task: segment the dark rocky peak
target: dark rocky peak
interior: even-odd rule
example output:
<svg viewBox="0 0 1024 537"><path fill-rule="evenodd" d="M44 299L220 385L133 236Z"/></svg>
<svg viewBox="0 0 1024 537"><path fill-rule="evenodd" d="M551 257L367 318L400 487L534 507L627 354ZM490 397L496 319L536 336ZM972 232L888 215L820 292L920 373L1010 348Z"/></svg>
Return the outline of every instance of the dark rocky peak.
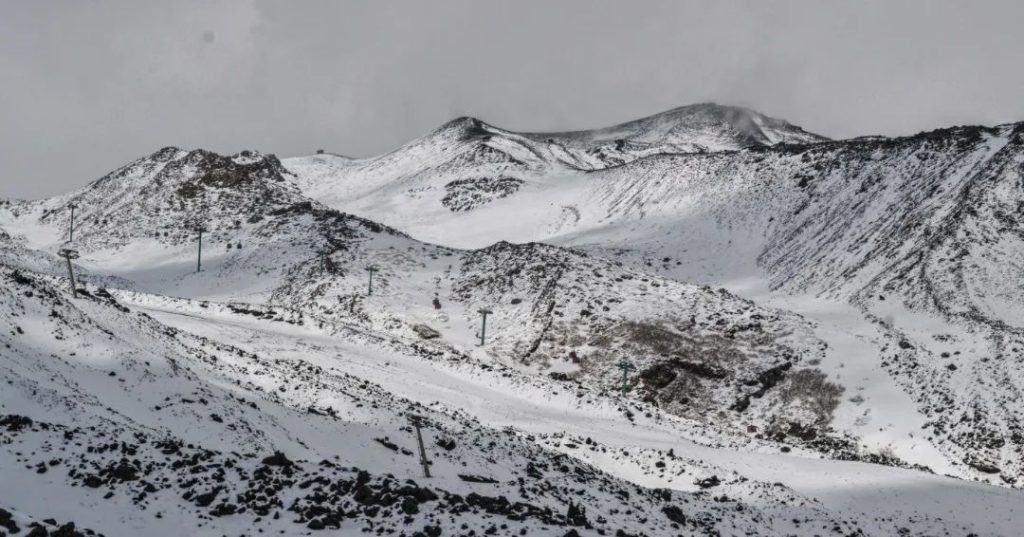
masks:
<svg viewBox="0 0 1024 537"><path fill-rule="evenodd" d="M89 184L86 188L72 196L72 202L87 202L91 193L102 193L101 197L108 199L123 191L145 191L151 187L162 188L172 184L181 184L183 195L195 195L195 190L203 187L224 188L234 188L259 182L284 183L292 175L274 155L264 155L258 152L246 150L232 156L225 156L204 149L186 150L169 146L130 163Z"/></svg>
<svg viewBox="0 0 1024 537"><path fill-rule="evenodd" d="M106 247L120 247L141 239L152 239L171 245L194 241L196 228L202 227L211 244L244 242L253 246L263 241L283 240L283 236L293 237L297 244L322 239L338 248L351 239L377 233L402 234L375 222L335 211L302 195L277 157L253 151L244 151L229 156L202 149L186 151L175 148L165 148L117 171L71 196L52 199L40 220L68 229L69 203L76 205L75 237L84 252Z"/></svg>
<svg viewBox="0 0 1024 537"><path fill-rule="evenodd" d="M463 116L452 120L446 123L433 132L434 135L452 136L463 142L477 140L482 141L486 141L495 135L502 134L500 130L476 118L467 116Z"/></svg>
<svg viewBox="0 0 1024 537"><path fill-rule="evenodd" d="M168 162L179 157L184 150L173 146L167 146L153 153L147 158L152 161L159 162Z"/></svg>
<svg viewBox="0 0 1024 537"><path fill-rule="evenodd" d="M187 151L172 147L167 147L118 169L74 194L46 200L39 220L67 228L70 204L76 205L76 239L82 239L84 247L117 246L139 237L148 236L171 242L186 240L187 230L202 225L212 228L238 228L241 222L256 223L280 210L309 200L300 194L291 179L291 174L274 155L266 155L253 151L245 151L229 156L202 149Z"/></svg>
<svg viewBox="0 0 1024 537"><path fill-rule="evenodd" d="M188 153L185 157L169 164L168 171L181 171L186 175L191 175L195 183L218 188L231 188L258 181L284 182L291 173L281 165L280 161L273 155L266 155L246 150L232 156L225 156L206 150L198 149Z"/></svg>

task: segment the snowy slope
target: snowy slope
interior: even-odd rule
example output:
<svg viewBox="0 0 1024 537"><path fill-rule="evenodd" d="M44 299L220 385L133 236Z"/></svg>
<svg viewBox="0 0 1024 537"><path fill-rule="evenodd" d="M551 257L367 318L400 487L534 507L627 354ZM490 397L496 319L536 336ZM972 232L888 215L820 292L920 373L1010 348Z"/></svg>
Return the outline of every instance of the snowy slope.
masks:
<svg viewBox="0 0 1024 537"><path fill-rule="evenodd" d="M7 222L11 230L22 230L26 236L60 236L60 203L76 202L79 217L75 240L83 266L122 279L115 287L196 299L231 302L246 310L254 304L272 304L315 315L317 322L350 326L400 337L416 337L416 329L436 331L439 342L502 364L611 392L620 387L618 361L629 355L635 370L632 392L679 415L711 425L716 434L738 435L733 444L769 437L782 441L814 440L831 433L832 408L843 390L807 364L821 358L823 345L800 317L755 306L725 292L655 277L597 258L551 246L498 244L478 251L453 250L422 243L372 222L331 210L298 195L273 157L258 155L223 157L204 152L165 149L95 182L74 194L21 207ZM203 222L207 229L204 271L194 271L192 232L184 223ZM848 438L817 444L816 449L850 458L860 457L859 447ZM477 349L478 308L492 306L490 345ZM366 296L368 266L378 266L375 295ZM728 412L733 420L714 419L719 412ZM63 242L38 244L53 251Z"/></svg>
<svg viewBox="0 0 1024 537"><path fill-rule="evenodd" d="M642 174L619 169L595 194L606 206L605 219L618 221L596 232L588 230L561 240L630 249L665 274L719 283L757 298L769 286L779 295L819 295L853 303L886 332L878 341L879 364L915 401L933 441L957 463L973 467L981 478L1016 484L1024 457L1020 401L1021 374L1019 330L1012 324L1022 300L1011 283L1019 278L1018 253L1014 195L1020 176L1022 125L990 129L968 128L930 133L906 139L828 144L795 151L758 153L732 158L696 158L657 162ZM625 174L643 179L626 190L617 186ZM673 210L687 215L681 219L662 216ZM684 260L674 267L667 257ZM628 235L616 228L630 226Z"/></svg>
<svg viewBox="0 0 1024 537"><path fill-rule="evenodd" d="M792 456L721 451L680 440L677 420L656 417L631 420L609 398L583 399L540 380L409 345L348 333L344 339L292 319L262 319L206 304L128 292L121 300L91 286L75 301L49 278L5 271L2 375L6 385L0 425L3 482L33 492L5 500L15 513L44 513L113 535L129 527L141 533L165 534L186 528L193 534L338 528L350 531L412 527L425 535L488 531L500 535L564 535L574 523L582 534L623 529L632 534L813 534L825 531L873 535L951 531L1011 535L1019 492L984 490L963 482L880 466L801 459L795 490L770 483L793 479ZM423 415L433 478L421 478L407 413ZM822 472L843 486L878 488L872 495L821 494ZM583 516L567 517L569 501L585 507ZM638 488L623 479L666 489ZM623 443L623 427L636 431Z"/></svg>
<svg viewBox="0 0 1024 537"><path fill-rule="evenodd" d="M596 149L609 149L602 144L630 145L637 147L658 148L657 153L713 152L774 145L779 143L802 144L826 141L824 137L808 132L783 120L772 118L746 108L706 103L680 107L644 118L605 128L585 131L531 134L532 138L557 140L574 150L592 152Z"/></svg>
<svg viewBox="0 0 1024 537"><path fill-rule="evenodd" d="M787 123L747 109L711 104L702 104L674 109L650 117L604 129L562 133L516 133L487 124L475 118L458 118L433 132L390 153L367 159L352 159L325 154L285 159L284 165L298 176L298 183L303 192L333 207L342 205L355 214L403 213L411 218L440 217L449 212L466 212L508 196L526 187L562 175L617 166L643 157L770 146L778 143L801 144L826 140Z"/></svg>
<svg viewBox="0 0 1024 537"><path fill-rule="evenodd" d="M1022 163L1020 126L954 129L905 138L831 142L776 139L789 125L754 114L698 105L600 132L555 134L558 145L463 118L393 154L362 161L327 155L293 161L249 151L232 156L167 148L125 166L77 191L45 201L0 203L0 376L0 481L32 492L0 503L21 525L50 517L114 535L131 528L143 533L297 533L337 527L344 532L407 530L415 534L656 535L1015 534L1021 518L1018 361L1015 319L1015 208ZM80 298L71 299L59 251L68 234L67 204L75 202ZM610 135L633 139L622 147L661 147L613 162L605 152L586 153ZM409 413L422 415L433 477L422 478ZM682 147L696 132L729 138L735 146ZM481 306L491 307L485 345L479 344ZM198 226L204 227L202 272L196 270ZM622 358L634 365L622 390ZM378 267L368 293L368 266Z"/></svg>
<svg viewBox="0 0 1024 537"><path fill-rule="evenodd" d="M704 492L671 493L637 489L586 464L537 445L518 435L487 428L449 408L431 409L369 381L370 375L350 375L347 354L354 352L378 364L394 353L424 365L439 359L413 349L350 340L345 353L300 359L278 354L271 343L254 352L163 325L149 315L123 305L105 292L91 287L86 298L71 300L46 278L4 271L4 355L0 367L6 385L0 427L3 483L33 493L4 498L22 513L47 513L117 535L127 527L155 535L185 530L195 534L279 529L290 534L301 528L415 527L424 532L486 531L501 524L501 534L562 535L568 526L700 534L726 517L731 524L750 529L789 528L796 513L817 525L858 526L772 485L738 482L720 487L745 499L745 509L736 512L737 499L721 505ZM434 477L422 479L407 415L424 415ZM587 506L584 518L566 518L569 500ZM807 506L761 509L753 501L779 505L795 501ZM274 342L274 328L264 326L264 338ZM643 516L662 510L673 515Z"/></svg>
<svg viewBox="0 0 1024 537"><path fill-rule="evenodd" d="M914 444L913 430L925 429L927 441L944 453L951 471L996 483L1017 484L1024 459L1024 425L1019 421L1021 374L1019 331L1020 306L1017 220L1022 124L993 127L958 127L897 139L873 138L695 154L660 154L593 171L557 171L520 187L515 193L466 212L442 211L431 205L405 212L391 211L394 191L353 199L323 194L322 199L336 208L356 210L421 239L459 247L482 247L498 239L519 242L540 241L571 246L675 279L722 286L753 299L797 310L814 321L819 312L850 304L861 312L830 331L842 339L868 337L863 354L835 360L833 367L869 356L871 365L858 383L886 383L885 400L902 391L907 396L897 407L914 409L891 424L891 436L875 436L878 447ZM851 416L847 428L865 434L864 419L851 417L856 408L838 409ZM814 296L822 296L830 305L811 304ZM935 467L929 456L915 460Z"/></svg>

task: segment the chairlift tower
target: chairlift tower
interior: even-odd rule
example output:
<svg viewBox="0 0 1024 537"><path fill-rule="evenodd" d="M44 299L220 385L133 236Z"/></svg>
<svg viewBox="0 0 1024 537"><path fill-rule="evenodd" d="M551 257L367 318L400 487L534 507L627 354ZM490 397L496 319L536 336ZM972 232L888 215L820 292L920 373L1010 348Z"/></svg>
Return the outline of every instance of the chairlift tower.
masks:
<svg viewBox="0 0 1024 537"><path fill-rule="evenodd" d="M625 357L615 365L622 370L622 387L621 389L624 396L628 391L628 378L629 372L635 369L635 365L627 359Z"/></svg>
<svg viewBox="0 0 1024 537"><path fill-rule="evenodd" d="M373 283L373 277L375 273L379 271L378 267L374 265L369 265L365 270L369 273L368 292L368 296L372 295Z"/></svg>
<svg viewBox="0 0 1024 537"><path fill-rule="evenodd" d="M422 421L422 417L417 415L410 416L410 421L415 430L419 450L420 460L424 475L425 478L430 478L431 476L429 469L430 462L427 458L426 451L424 445L421 431Z"/></svg>
<svg viewBox="0 0 1024 537"><path fill-rule="evenodd" d="M207 230L202 226L197 226L198 238L197 264L197 272L201 272L201 268L202 244L202 240L203 232Z"/></svg>
<svg viewBox="0 0 1024 537"><path fill-rule="evenodd" d="M478 309L478 313L480 313L482 317L482 324L481 331L479 335L480 343L481 346L484 346L486 341L486 336L487 316L493 313L492 309L485 306Z"/></svg>
<svg viewBox="0 0 1024 537"><path fill-rule="evenodd" d="M69 241L60 249L59 254L60 256L65 258L67 266L70 285L70 288L73 298L77 298L77 288L73 268L72 260L79 258L79 253L72 243Z"/></svg>
<svg viewBox="0 0 1024 537"><path fill-rule="evenodd" d="M78 207L77 203L71 202L70 204L69 202L70 214L69 239L68 240L69 243L73 242L73 238L75 219L75 209Z"/></svg>

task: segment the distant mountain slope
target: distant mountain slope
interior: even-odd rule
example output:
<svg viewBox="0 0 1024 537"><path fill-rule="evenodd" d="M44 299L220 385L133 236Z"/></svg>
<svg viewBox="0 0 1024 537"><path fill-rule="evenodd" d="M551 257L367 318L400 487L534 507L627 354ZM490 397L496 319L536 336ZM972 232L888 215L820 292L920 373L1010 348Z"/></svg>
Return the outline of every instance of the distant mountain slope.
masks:
<svg viewBox="0 0 1024 537"><path fill-rule="evenodd" d="M891 333L878 362L917 400L933 439L957 461L1016 485L1024 454L1021 415L1021 315L1024 311L1024 297L1016 283L1024 274L1017 260L1020 252L1019 188L1024 150L1024 123L993 128L954 128L906 138L830 143L794 149L754 151L742 154L658 158L599 173L586 192L577 192L579 224L564 226L555 241L633 252L631 258L678 277L743 286L760 277L779 294L815 294L851 302Z"/></svg>
<svg viewBox="0 0 1024 537"><path fill-rule="evenodd" d="M939 488L941 510L923 500L889 510L887 521L861 519L875 498L824 504L774 483L788 472L782 463L767 482L747 479L736 461L716 462L716 452L683 437L718 444L749 432L752 452L770 450L782 440L807 457L815 439L828 442L828 417L814 387L828 398L828 383L806 366L818 352L802 321L716 291L665 280L553 246L501 244L469 253L428 245L308 202L273 197L266 206L241 200L267 192L247 180L279 182L256 166L244 181L192 188L208 171L201 167L159 178L180 197L195 200L228 198L260 219L247 229L246 263L216 263L200 274L151 277L127 262L150 288L192 292L192 300L80 284L80 298L72 300L62 279L0 264L0 379L6 385L0 411L0 478L27 493L11 501L16 513L48 513L114 534L124 524L154 532L207 528L294 530L418 527L426 534L464 531L563 535L573 527L693 535L739 528L746 534L813 533L824 527L878 535L905 526L925 531L982 529L991 524L961 513L946 522L948 503L964 489L956 482L886 467L868 472L872 480L923 479ZM111 211L87 191L74 195L87 222L79 243L87 262L117 266L139 241L150 240L173 262L180 238L111 228L136 228L141 194ZM261 303L220 303L209 300L233 274L271 291ZM421 478L407 418L411 411L423 416L434 478ZM476 351L468 344L478 304L494 304L490 346ZM12 221L19 229L60 227L56 213L43 202ZM630 397L619 397L615 361L628 354L636 357ZM380 265L375 295L364 295L361 267ZM172 208L159 215L173 223L187 218L189 207L157 195ZM676 492L638 487L615 476L672 485ZM424 341L412 323L432 323L441 337ZM528 376L522 365L563 375L552 379ZM638 443L620 438L628 426L645 431ZM338 248L321 257L312 254L330 238ZM844 479L863 479L864 468L842 469ZM512 421L530 432L491 426ZM752 455L772 466L779 455ZM194 280L191 288L169 284L180 278ZM694 448L707 454L698 459L685 454ZM858 455L840 446L842 458ZM587 512L569 510L569 499ZM97 187L116 192L107 181Z"/></svg>
<svg viewBox="0 0 1024 537"><path fill-rule="evenodd" d="M61 236L70 221L66 205L77 203L76 244L82 265L122 279L118 287L196 299L279 305L314 314L319 322L352 326L401 337L417 338L415 327L429 326L445 344L473 350L480 306L494 307L488 354L493 361L608 391L619 387L620 372L615 365L625 355L630 356L638 375L631 384L635 394L672 412L703 423L742 444L755 438L800 441L786 435L793 425L831 436L831 407L843 389L807 365L821 354L821 346L800 317L764 309L725 293L647 275L611 262L554 246L497 244L477 251L461 251L423 243L371 221L337 212L299 195L274 157L248 153L231 157L167 148L118 170L73 194L20 206L7 216L7 224L32 236ZM859 447L847 440L814 448L857 458ZM198 224L205 226L203 271L198 272ZM375 294L367 297L369 266L376 266ZM714 421L709 418L716 411L729 411L731 419ZM40 246L55 250L61 246L60 240ZM782 395L804 389L802 397Z"/></svg>
<svg viewBox="0 0 1024 537"><path fill-rule="evenodd" d="M779 143L802 144L826 141L825 137L808 132L783 120L772 118L746 108L705 103L680 107L644 118L605 128L559 133L537 133L529 136L539 139L554 139L576 150L588 151L609 143L628 144L653 148L676 148L678 152L712 152L774 145ZM659 153L670 152L663 149Z"/></svg>
<svg viewBox="0 0 1024 537"><path fill-rule="evenodd" d="M128 279L140 289L187 296L229 297L235 300L261 300L270 296L288 270L305 261L321 262L322 257L370 234L401 235L371 221L333 211L301 195L276 157L247 151L233 156L222 156L207 151L166 148L120 168L76 192L54 198L17 204L0 213L0 225L32 245L56 253L70 233L69 205L76 204L74 243L81 255L80 264ZM202 273L197 275L200 226L202 230Z"/></svg>
<svg viewBox="0 0 1024 537"><path fill-rule="evenodd" d="M464 212L513 194L523 186L566 174L612 167L653 155L735 150L783 143L800 144L824 141L823 137L809 133L784 121L771 118L747 109L710 104L702 104L675 109L639 120L603 129L562 133L517 133L495 127L474 118L459 118L448 123L428 135L385 155L364 159L351 159L323 154L285 159L283 165L298 176L298 183L303 192L331 206L345 205L348 210L361 214L370 210L397 211L423 216L449 211Z"/></svg>
<svg viewBox="0 0 1024 537"><path fill-rule="evenodd" d="M498 239L516 242L543 241L572 246L679 279L722 285L753 297L810 295L853 304L886 335L877 340L877 362L916 402L933 439L957 464L976 469L977 477L1015 484L1024 458L1024 432L1019 402L1024 368L1017 361L1024 296L1013 282L1021 280L1018 205L1024 123L997 127L956 127L902 138L871 138L800 145L754 146L743 151L652 155L612 167L588 171L558 172L525 184L507 196L464 212L439 211L439 203L422 201L396 211L405 195L399 186L354 199L324 198L338 208L350 207L422 239L460 247L479 247ZM667 132L654 123L635 131Z"/></svg>

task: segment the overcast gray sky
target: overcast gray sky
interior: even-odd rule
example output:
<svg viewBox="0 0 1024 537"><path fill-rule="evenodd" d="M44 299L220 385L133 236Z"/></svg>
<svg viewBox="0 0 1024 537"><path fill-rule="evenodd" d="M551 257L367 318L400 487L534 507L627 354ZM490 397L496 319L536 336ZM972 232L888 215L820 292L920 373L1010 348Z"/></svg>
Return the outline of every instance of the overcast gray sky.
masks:
<svg viewBox="0 0 1024 537"><path fill-rule="evenodd" d="M206 1L47 2L0 0L0 197L40 197L60 193L82 185L131 160L167 145L230 152L251 148L288 157L321 148L358 157L385 152L459 115L474 115L501 127L519 130L563 130L605 126L690 103L708 101L744 105L834 138L870 134L908 134L936 127L968 123L992 124L1024 120L1024 2L932 1L628 1L380 1L352 2Z"/></svg>

